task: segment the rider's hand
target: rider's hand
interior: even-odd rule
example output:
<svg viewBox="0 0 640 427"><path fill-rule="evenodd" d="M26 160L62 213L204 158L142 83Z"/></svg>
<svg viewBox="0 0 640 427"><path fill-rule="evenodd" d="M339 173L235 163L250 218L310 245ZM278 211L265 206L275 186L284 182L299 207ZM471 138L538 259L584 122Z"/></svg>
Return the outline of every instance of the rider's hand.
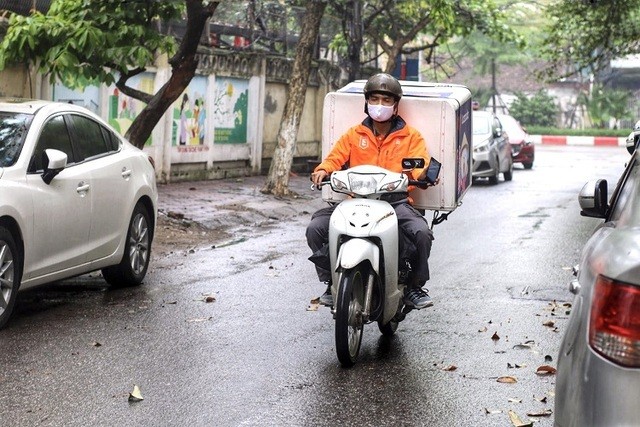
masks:
<svg viewBox="0 0 640 427"><path fill-rule="evenodd" d="M328 173L324 170L319 170L317 171L312 173L311 176L311 181L315 184L313 185L319 186L322 182L328 175Z"/></svg>

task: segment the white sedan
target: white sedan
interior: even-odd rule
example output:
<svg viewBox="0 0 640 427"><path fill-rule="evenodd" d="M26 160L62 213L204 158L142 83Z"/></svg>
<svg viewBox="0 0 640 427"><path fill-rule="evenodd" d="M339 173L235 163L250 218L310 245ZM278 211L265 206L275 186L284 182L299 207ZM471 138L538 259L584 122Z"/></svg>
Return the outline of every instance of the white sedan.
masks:
<svg viewBox="0 0 640 427"><path fill-rule="evenodd" d="M152 159L120 136L98 116L83 108L69 104L35 100L0 100L0 327L5 326L14 307L18 290L25 289L101 269L106 281L114 286L128 286L140 284L145 276L149 263L157 212L157 189Z"/></svg>

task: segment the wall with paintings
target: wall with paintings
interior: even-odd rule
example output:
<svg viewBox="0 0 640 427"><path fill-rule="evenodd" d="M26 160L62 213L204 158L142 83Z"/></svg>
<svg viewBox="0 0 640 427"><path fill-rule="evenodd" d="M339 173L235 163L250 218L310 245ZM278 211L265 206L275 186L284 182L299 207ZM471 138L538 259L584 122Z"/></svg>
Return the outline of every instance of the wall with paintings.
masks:
<svg viewBox="0 0 640 427"><path fill-rule="evenodd" d="M291 61L284 58L272 58L257 54L222 51L200 55L197 74L160 121L145 145L145 151L155 158L157 175L160 182L221 178L266 173L275 147L286 98L288 78L291 72ZM294 159L294 170L306 169L307 160L320 158L320 148L323 99L327 92L337 88L340 71L327 63L321 63L313 68L297 141L297 149ZM105 118L120 133L124 135L133 121L144 107L143 103L120 92L115 86L89 87L82 91L74 91L58 84L51 89L51 99L83 105ZM147 93L154 93L169 79L170 69L166 62L158 62L157 67L130 79L127 85Z"/></svg>

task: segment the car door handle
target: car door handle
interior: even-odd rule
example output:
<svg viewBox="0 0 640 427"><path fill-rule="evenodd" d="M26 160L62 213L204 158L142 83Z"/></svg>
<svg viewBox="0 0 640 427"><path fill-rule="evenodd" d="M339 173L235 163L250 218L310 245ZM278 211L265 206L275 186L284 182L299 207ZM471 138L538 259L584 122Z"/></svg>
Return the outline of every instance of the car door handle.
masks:
<svg viewBox="0 0 640 427"><path fill-rule="evenodd" d="M85 193L89 190L90 186L91 185L84 183L86 182L80 182L76 190L79 193Z"/></svg>
<svg viewBox="0 0 640 427"><path fill-rule="evenodd" d="M131 174L132 174L132 170L130 169L123 168L121 174L124 179L126 179L130 178Z"/></svg>

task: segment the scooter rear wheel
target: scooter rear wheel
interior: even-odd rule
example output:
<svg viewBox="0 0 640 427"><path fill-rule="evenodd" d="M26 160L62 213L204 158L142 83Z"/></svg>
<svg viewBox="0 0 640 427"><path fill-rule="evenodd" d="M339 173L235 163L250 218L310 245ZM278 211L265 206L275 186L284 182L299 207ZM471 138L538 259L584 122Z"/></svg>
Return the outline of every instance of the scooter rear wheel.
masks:
<svg viewBox="0 0 640 427"><path fill-rule="evenodd" d="M335 329L336 350L338 359L343 367L350 367L355 364L360 348L364 323L362 313L364 308L366 269L361 266L345 271L342 275L342 279L339 286L337 299Z"/></svg>

